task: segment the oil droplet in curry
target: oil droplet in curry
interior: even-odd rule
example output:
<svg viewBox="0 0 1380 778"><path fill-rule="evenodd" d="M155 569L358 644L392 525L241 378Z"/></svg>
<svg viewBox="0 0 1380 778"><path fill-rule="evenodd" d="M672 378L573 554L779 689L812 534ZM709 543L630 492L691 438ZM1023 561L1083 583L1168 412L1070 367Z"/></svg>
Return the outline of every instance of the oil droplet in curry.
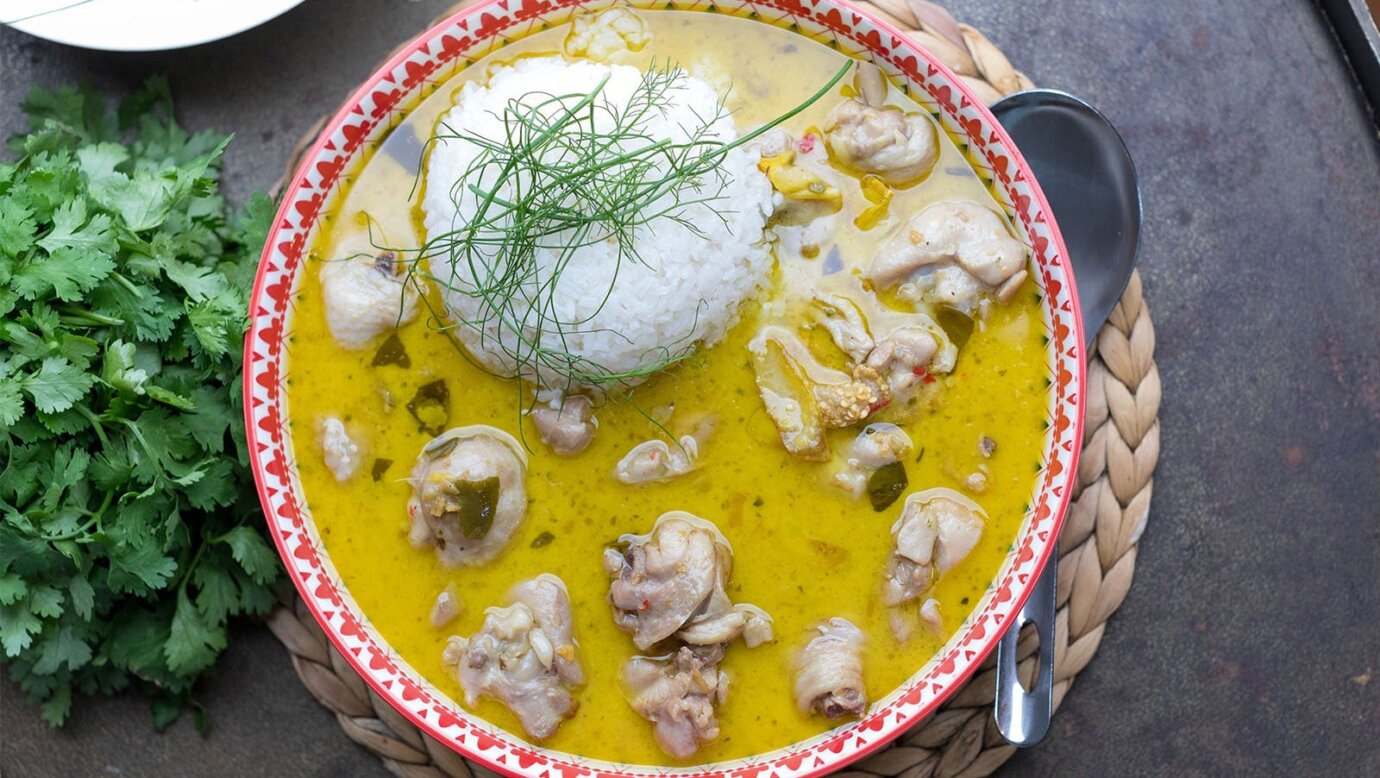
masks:
<svg viewBox="0 0 1380 778"><path fill-rule="evenodd" d="M869 699L882 700L923 665L963 621L988 587L1018 531L1038 468L1047 408L1047 359L1037 289L1029 281L967 334L952 374L939 377L918 417L903 425L916 448L904 465L907 493L940 486L964 491L984 508L988 520L977 547L929 591L943 615L943 631L917 630L903 643L894 637L879 593L901 500L876 512L870 499L853 497L827 483L830 466L788 454L759 394L747 345L766 320L761 304L751 303L722 342L633 390L632 401L611 402L596 409L599 426L591 446L577 456L559 457L546 448L521 409L531 396L518 384L478 369L426 315L362 350L340 348L327 328L317 267L307 266L292 314L287 392L302 489L327 551L351 595L379 633L414 669L455 700L464 696L440 659L449 635L472 635L515 582L552 572L568 584L586 683L575 692L579 710L541 745L589 757L642 764L678 764L658 747L649 724L628 706L619 671L636 648L612 618L602 552L625 533L644 533L666 511L687 511L714 522L734 546L730 597L759 606L774 617L774 643L727 651L730 693L717 712L721 734L692 757L696 763L750 756L813 736L838 723L799 711L793 697L792 656L815 623L840 615L862 628L864 678ZM407 539L408 472L421 449L442 426L492 425L528 442L527 514L503 553L482 566L445 568L431 548L413 549ZM717 15L663 11L643 13L651 42L621 62L646 67L656 61L708 62L734 78L728 105L741 129L777 117L827 82L846 61L838 51L762 23ZM419 155L463 79L483 79L493 59L560 51L565 26L534 33L436 86L353 172L311 243L313 259L332 257L340 244L365 236L369 220L395 243L419 245L424 235L412 190ZM877 184L841 186L847 225L825 243L779 259L769 293L808 331L804 307L790 302L855 283L880 242L910 215L943 200L968 200L1001 212L953 140L940 132L938 161L923 182L887 195L888 218L878 212ZM629 487L613 479L613 466L633 446L659 434L647 418L673 406L672 424L711 415L720 421L700 449L697 470L664 482ZM339 482L314 444L315 424L328 413L357 431L364 464L352 478ZM784 125L797 138L820 127L849 88L843 86ZM441 630L429 622L434 601L450 585L463 603L462 613ZM512 733L523 732L514 714L487 698L473 712ZM830 431L830 447L843 451L859 428ZM922 111L892 87L891 103ZM970 476L981 470L986 487L973 494ZM809 331L806 342L828 348L827 336Z"/></svg>

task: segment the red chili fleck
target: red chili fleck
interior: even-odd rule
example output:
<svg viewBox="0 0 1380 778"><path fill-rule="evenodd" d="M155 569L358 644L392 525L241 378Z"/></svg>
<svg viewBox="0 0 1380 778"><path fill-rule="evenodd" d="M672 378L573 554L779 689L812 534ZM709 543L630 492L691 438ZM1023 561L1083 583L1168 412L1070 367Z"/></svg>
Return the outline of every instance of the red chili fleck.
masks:
<svg viewBox="0 0 1380 778"><path fill-rule="evenodd" d="M926 374L922 380L923 383L928 384L932 383L937 379L932 375Z"/></svg>
<svg viewBox="0 0 1380 778"><path fill-rule="evenodd" d="M639 610L644 612L650 609L650 604L649 600L643 599L640 605Z"/></svg>
<svg viewBox="0 0 1380 778"><path fill-rule="evenodd" d="M816 140L816 136L812 133L807 133L798 143L798 149L800 153L807 154L812 153Z"/></svg>
<svg viewBox="0 0 1380 778"><path fill-rule="evenodd" d="M922 377L926 376L928 372L926 367L921 365L917 365L912 368L913 374L918 377Z"/></svg>
<svg viewBox="0 0 1380 778"><path fill-rule="evenodd" d="M891 402L890 398L885 398L887 399L880 400L874 403L869 406L869 414L875 413L883 408L887 407Z"/></svg>

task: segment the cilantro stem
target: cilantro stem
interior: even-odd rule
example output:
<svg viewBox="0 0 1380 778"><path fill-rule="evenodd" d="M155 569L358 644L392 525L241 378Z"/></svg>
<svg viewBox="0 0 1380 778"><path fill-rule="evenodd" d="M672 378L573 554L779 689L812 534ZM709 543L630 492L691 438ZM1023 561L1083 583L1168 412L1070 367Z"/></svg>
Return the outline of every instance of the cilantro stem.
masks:
<svg viewBox="0 0 1380 778"><path fill-rule="evenodd" d="M61 323L73 326L124 326L125 320L104 315L73 305L56 306L60 314Z"/></svg>
<svg viewBox="0 0 1380 778"><path fill-rule="evenodd" d="M167 480L167 473L160 458L149 443L136 423L130 419L120 418L118 421L129 429L131 435L148 458L154 467L155 485L163 485Z"/></svg>
<svg viewBox="0 0 1380 778"><path fill-rule="evenodd" d="M143 291L125 276L117 271L113 271L109 276L126 289L138 299L143 299L144 295Z"/></svg>
<svg viewBox="0 0 1380 778"><path fill-rule="evenodd" d="M110 448L110 443L105 433L104 427L101 421L100 417L96 416L84 403L79 403L73 406L75 410L86 418L91 424L93 430L100 441L103 449Z"/></svg>
<svg viewBox="0 0 1380 778"><path fill-rule="evenodd" d="M92 527L100 524L105 512L113 501L114 491L106 491L100 507L94 512L87 512L90 518L83 524L70 532L60 535L51 535L43 533L36 533L35 537L48 542L56 542L74 540L81 536L86 535Z"/></svg>
<svg viewBox="0 0 1380 778"><path fill-rule="evenodd" d="M197 545L195 552L185 566L182 567L174 586L180 592L185 591L187 581L191 573L195 568L199 562L205 549L211 544L204 542Z"/></svg>

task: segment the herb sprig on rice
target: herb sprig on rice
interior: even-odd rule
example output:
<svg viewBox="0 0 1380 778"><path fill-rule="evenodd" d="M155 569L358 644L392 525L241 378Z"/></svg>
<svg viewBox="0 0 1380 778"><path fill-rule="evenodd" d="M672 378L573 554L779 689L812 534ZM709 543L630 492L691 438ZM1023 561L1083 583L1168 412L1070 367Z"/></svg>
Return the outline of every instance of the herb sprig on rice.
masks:
<svg viewBox="0 0 1380 778"><path fill-rule="evenodd" d="M759 247L771 193L765 182L738 180L758 177L744 147L828 94L848 70L847 66L797 107L738 137L723 101L704 83L674 66L653 66L632 83L629 70L554 61L555 80L569 72L593 86L584 89L525 91L480 115L472 108L466 124L442 119L429 166L425 207L430 235L418 258L429 260L430 272L415 260L409 267L437 284L447 302L448 325L486 367L497 374L531 380L541 388L629 386L692 355L697 344L720 335L736 312L737 298L721 302L704 292L684 310L651 310L681 321L650 338L638 338L607 309L627 306L628 294L647 296L642 288L618 294L620 283L638 274L663 273L664 286L677 286L679 279L662 271L666 255L682 250L687 261L721 277L738 274L739 266L713 267L695 257L713 254L721 243L742 242L727 248L748 258L741 263L747 292L764 280L769 267L766 250ZM449 176L438 175L438 156L463 151ZM461 95L458 107L495 94L476 87ZM532 72L544 64L519 61L512 70ZM703 243L703 250L664 245L674 234L678 244ZM732 284L731 278L705 278L704 285ZM698 294L693 284L672 293ZM750 210L756 221L737 218ZM655 244L656 257L643 249Z"/></svg>

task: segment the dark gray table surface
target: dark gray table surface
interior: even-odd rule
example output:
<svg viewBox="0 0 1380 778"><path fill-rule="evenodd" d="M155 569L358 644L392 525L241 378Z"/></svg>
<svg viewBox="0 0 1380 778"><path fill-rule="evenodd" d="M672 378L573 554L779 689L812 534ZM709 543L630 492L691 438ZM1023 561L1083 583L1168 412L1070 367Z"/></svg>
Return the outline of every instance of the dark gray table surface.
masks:
<svg viewBox="0 0 1380 778"><path fill-rule="evenodd" d="M1380 665L1380 187L1380 143L1330 31L1309 0L950 0L958 16L984 31L1040 84L1075 90L1103 109L1123 131L1141 172L1146 216L1141 261L1158 340L1157 357L1163 380L1163 443L1149 528L1142 540L1135 583L1089 668L1078 677L1045 743L1012 759L1009 772L1034 775L1235 774L1380 775L1380 680L1367 682ZM69 49L0 29L0 133L21 128L16 106L31 83L50 85L86 78L107 89L126 90L154 71L170 73L184 124L235 131L238 139L227 154L227 189L234 199L274 182L300 133L370 73L373 64L442 9L446 0L310 0L284 18L231 40L171 54L115 55ZM261 625L241 624L217 673L200 691L214 727L201 738L186 719L164 734L151 733L144 701L127 697L83 703L62 731L49 730L7 681L0 685L0 771L7 776L153 775L382 776L378 760L349 741L297 681L285 652Z"/></svg>

